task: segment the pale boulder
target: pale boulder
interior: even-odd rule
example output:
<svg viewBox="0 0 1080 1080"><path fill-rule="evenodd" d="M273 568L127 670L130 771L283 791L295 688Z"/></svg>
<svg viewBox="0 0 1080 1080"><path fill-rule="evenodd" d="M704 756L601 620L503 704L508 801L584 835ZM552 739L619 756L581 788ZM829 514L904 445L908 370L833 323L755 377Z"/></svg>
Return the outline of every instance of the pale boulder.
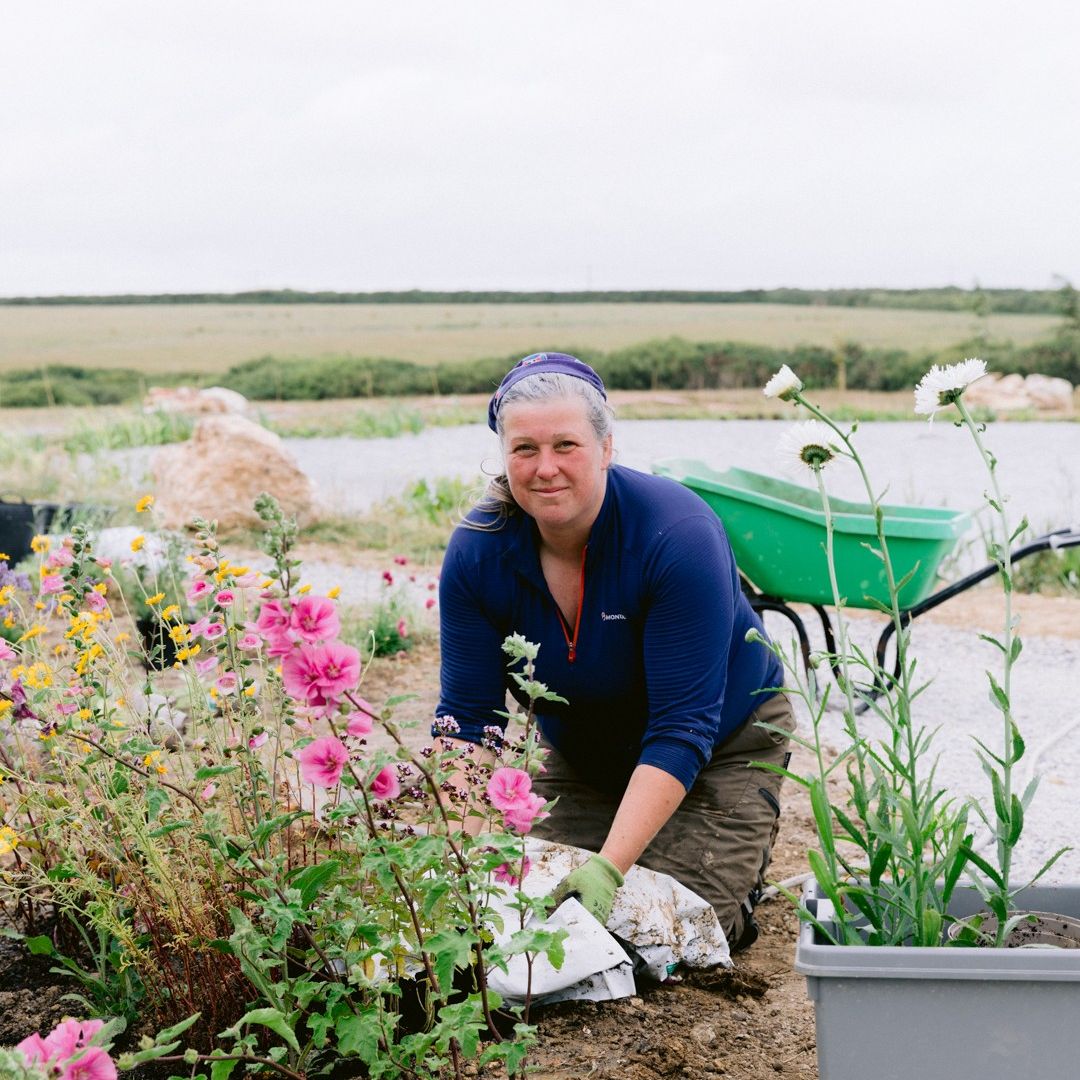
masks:
<svg viewBox="0 0 1080 1080"><path fill-rule="evenodd" d="M196 517L216 520L222 529L260 525L253 506L256 497L265 490L277 498L286 514L309 519L313 513L315 497L313 484L287 451L280 437L248 419L233 415L207 416L198 422L190 441L160 448L152 460L157 515L165 527L184 528Z"/></svg>
<svg viewBox="0 0 1080 1080"><path fill-rule="evenodd" d="M148 389L143 401L143 409L147 412L183 413L196 416L224 414L247 415L252 411L249 401L236 391L223 387L196 388L191 386L163 387L154 386Z"/></svg>
<svg viewBox="0 0 1080 1080"><path fill-rule="evenodd" d="M1005 375L990 374L979 379L964 391L964 400L970 406L984 407L998 413L1004 412L1035 409L1043 411L1071 411L1073 402L1073 387L1067 380L1033 373L1025 377L1015 372Z"/></svg>
<svg viewBox="0 0 1080 1080"><path fill-rule="evenodd" d="M1050 377L1039 374L1030 374L1025 381L1025 390L1038 408L1071 411L1073 407L1073 385L1065 378Z"/></svg>

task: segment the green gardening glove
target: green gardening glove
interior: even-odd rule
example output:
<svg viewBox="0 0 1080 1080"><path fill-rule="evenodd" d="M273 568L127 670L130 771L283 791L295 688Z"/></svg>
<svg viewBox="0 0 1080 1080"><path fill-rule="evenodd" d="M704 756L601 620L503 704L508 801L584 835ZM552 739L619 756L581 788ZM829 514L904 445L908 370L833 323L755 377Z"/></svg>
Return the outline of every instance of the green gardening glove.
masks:
<svg viewBox="0 0 1080 1080"><path fill-rule="evenodd" d="M557 885L552 894L556 907L572 896L576 897L592 916L605 926L610 916L616 890L624 884L624 877L618 868L606 858L594 853L584 864L571 872Z"/></svg>

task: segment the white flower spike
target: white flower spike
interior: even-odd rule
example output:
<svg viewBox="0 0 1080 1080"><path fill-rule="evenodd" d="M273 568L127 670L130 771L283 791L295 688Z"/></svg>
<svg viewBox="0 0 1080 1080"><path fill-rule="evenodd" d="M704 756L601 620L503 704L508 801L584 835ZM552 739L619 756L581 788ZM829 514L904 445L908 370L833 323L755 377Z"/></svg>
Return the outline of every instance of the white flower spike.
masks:
<svg viewBox="0 0 1080 1080"><path fill-rule="evenodd" d="M825 423L815 420L809 420L792 425L785 430L778 443L777 449L789 473L806 469L816 473L841 455L835 432Z"/></svg>
<svg viewBox="0 0 1080 1080"><path fill-rule="evenodd" d="M803 388L803 383L788 365L784 364L768 381L763 390L764 395L768 398L779 398L783 400L790 400L792 394Z"/></svg>
<svg viewBox="0 0 1080 1080"><path fill-rule="evenodd" d="M932 419L936 412L956 402L969 385L986 374L986 362L976 358L969 358L959 363L943 367L934 364L915 388L915 414L927 415Z"/></svg>

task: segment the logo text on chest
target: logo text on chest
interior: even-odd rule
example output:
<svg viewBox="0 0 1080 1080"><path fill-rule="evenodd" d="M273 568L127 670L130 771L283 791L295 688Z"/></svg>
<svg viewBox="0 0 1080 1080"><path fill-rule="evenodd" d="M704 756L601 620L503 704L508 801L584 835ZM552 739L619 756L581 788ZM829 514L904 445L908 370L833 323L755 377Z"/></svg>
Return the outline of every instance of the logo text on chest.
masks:
<svg viewBox="0 0 1080 1080"><path fill-rule="evenodd" d="M619 620L626 621L626 616L620 613L611 614L601 611L601 619L604 621L608 621Z"/></svg>

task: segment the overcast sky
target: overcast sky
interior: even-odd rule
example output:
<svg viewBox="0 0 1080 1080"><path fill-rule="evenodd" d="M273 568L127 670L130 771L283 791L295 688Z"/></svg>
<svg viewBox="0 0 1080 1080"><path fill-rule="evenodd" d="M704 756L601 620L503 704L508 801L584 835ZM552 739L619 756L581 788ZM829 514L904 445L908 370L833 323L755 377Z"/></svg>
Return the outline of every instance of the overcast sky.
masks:
<svg viewBox="0 0 1080 1080"><path fill-rule="evenodd" d="M1080 281L1080 6L1073 0L727 2L703 0L368 2L44 0L4 5L0 19L0 295L292 288L308 289L491 288L702 288L967 285L1047 287L1056 273Z"/></svg>

